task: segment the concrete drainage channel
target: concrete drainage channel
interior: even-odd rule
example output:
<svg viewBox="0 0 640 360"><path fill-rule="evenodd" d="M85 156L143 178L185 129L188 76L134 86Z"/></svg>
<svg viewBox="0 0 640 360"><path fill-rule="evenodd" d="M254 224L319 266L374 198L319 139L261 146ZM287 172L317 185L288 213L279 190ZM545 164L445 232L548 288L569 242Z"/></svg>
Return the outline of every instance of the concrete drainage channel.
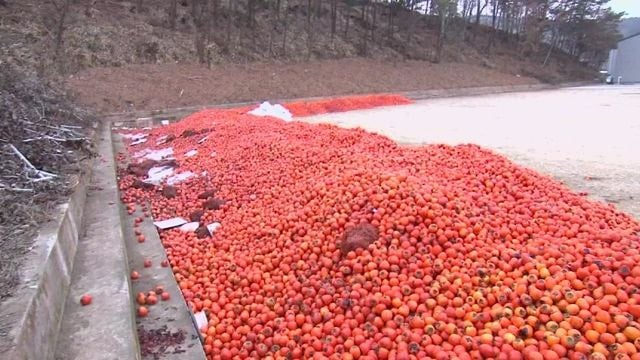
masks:
<svg viewBox="0 0 640 360"><path fill-rule="evenodd" d="M100 126L97 143L98 157L94 159L88 172L81 179L69 201L50 224L46 224L42 229L24 269L23 285L14 296L5 302L0 310L0 352L5 359L61 360L82 359L206 359L198 332L170 268L160 266L166 256L157 232L150 218L145 218L137 227L147 239L142 243L138 242L134 233L135 218L141 217L141 213L128 214L121 203L116 178L116 168L114 152L124 148L116 136L112 137L111 124L107 121ZM163 302L158 294L158 303L149 307L148 317L136 317L136 293L154 291L159 286L170 298ZM86 294L91 295L92 303L86 306L80 305L80 298ZM129 276L134 268L141 277L133 282ZM151 260L151 267L143 267L146 259Z"/></svg>

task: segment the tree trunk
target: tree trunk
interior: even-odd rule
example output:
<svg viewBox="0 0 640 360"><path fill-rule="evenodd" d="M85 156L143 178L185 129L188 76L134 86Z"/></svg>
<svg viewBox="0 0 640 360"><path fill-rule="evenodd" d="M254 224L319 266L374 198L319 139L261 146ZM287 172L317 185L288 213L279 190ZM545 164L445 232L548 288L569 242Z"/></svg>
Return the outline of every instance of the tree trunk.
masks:
<svg viewBox="0 0 640 360"><path fill-rule="evenodd" d="M406 28L405 33L406 37L406 41L405 41L407 45L411 43L411 37L413 29L413 21L414 17L413 10L413 6L412 4L412 8L406 21Z"/></svg>
<svg viewBox="0 0 640 360"><path fill-rule="evenodd" d="M435 56L434 61L436 63L440 63L446 34L446 14L443 13L443 9L439 9L440 15L439 14L440 20L440 25L437 43Z"/></svg>
<svg viewBox="0 0 640 360"><path fill-rule="evenodd" d="M64 69L64 62L62 58L64 38L65 24L71 4L72 0L62 0L61 2L57 2L53 1L53 4L56 9L57 13L57 21L55 30L55 34L54 61L57 66L60 73L62 73Z"/></svg>
<svg viewBox="0 0 640 360"><path fill-rule="evenodd" d="M232 28L233 16L234 16L233 12L234 8L233 4L235 4L235 2L233 1L229 1L227 9L228 11L226 27L226 34L225 47L228 52L230 51L231 47Z"/></svg>
<svg viewBox="0 0 640 360"><path fill-rule="evenodd" d="M287 39L288 23L288 12L289 14L288 8L288 4L287 4L284 11L284 23L282 45L282 51L283 57L286 57L286 43Z"/></svg>
<svg viewBox="0 0 640 360"><path fill-rule="evenodd" d="M194 40L196 51L197 56L200 63L206 63L205 47L206 49L206 36L207 30L204 25L205 23L204 18L205 20L205 2L208 0L193 0L191 9L192 13L194 28Z"/></svg>
<svg viewBox="0 0 640 360"><path fill-rule="evenodd" d="M176 29L177 15L177 1L179 0L170 0L169 9L168 8L169 25L171 30L175 30Z"/></svg>
<svg viewBox="0 0 640 360"><path fill-rule="evenodd" d="M388 28L387 35L389 39L393 36L394 31L393 14L393 8L390 7L393 5L390 5L388 19Z"/></svg>
<svg viewBox="0 0 640 360"><path fill-rule="evenodd" d="M273 50L274 36L277 24L277 19L273 18L271 22L271 26L269 38L268 55L270 57L274 56Z"/></svg>
<svg viewBox="0 0 640 360"><path fill-rule="evenodd" d="M307 61L311 59L312 50L313 46L313 32L311 27L312 5L312 0L307 0L307 16L306 21L307 43L307 55L306 59Z"/></svg>
<svg viewBox="0 0 640 360"><path fill-rule="evenodd" d="M548 51L544 61L543 63L543 67L545 67L548 63L552 54L552 52L556 44L557 40L557 38L555 30L552 30L553 32L552 40Z"/></svg>
<svg viewBox="0 0 640 360"><path fill-rule="evenodd" d="M372 42L375 42L375 31L376 27L377 11L377 7L375 1L372 5L372 19L371 34L371 38Z"/></svg>
<svg viewBox="0 0 640 360"><path fill-rule="evenodd" d="M332 0L331 5L331 40L333 41L335 38L336 29L337 17L337 12L338 0Z"/></svg>
<svg viewBox="0 0 640 360"><path fill-rule="evenodd" d="M348 35L350 22L351 16L349 5L345 5L347 6L347 13L345 27L344 33L345 39Z"/></svg>
<svg viewBox="0 0 640 360"><path fill-rule="evenodd" d="M255 0L248 0L247 5L247 24L248 28L252 29L254 28L255 20L254 16L255 12Z"/></svg>
<svg viewBox="0 0 640 360"><path fill-rule="evenodd" d="M495 36L497 32L496 26L498 13L498 5L497 0L494 0L492 6L493 4L492 13L492 30L490 35L489 38L487 46L487 52L489 52L495 40Z"/></svg>

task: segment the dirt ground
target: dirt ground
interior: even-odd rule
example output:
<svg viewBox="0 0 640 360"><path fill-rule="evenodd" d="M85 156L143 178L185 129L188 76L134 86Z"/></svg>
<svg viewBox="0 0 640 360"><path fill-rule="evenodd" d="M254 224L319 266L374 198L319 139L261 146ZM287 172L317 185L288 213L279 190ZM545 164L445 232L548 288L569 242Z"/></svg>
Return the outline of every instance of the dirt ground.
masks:
<svg viewBox="0 0 640 360"><path fill-rule="evenodd" d="M68 78L68 86L76 95L79 102L103 113L123 112L137 110L153 110L185 106L306 97L438 89L539 83L535 79L505 73L484 67L457 63L435 64L424 61L399 61L395 63L361 58L355 59L327 60L295 63L271 63L231 64L214 66L210 69L197 65L172 64L164 65L139 65L117 68L94 68L85 70Z"/></svg>
<svg viewBox="0 0 640 360"><path fill-rule="evenodd" d="M403 144L416 145L427 143L463 144L472 143L497 151L517 163L549 175L563 182L573 190L611 204L640 219L640 125L636 115L640 110L640 85L630 86L594 86L545 91L471 97L425 100L409 105L318 116L307 118L309 122L327 122L346 127L359 127L385 135Z"/></svg>

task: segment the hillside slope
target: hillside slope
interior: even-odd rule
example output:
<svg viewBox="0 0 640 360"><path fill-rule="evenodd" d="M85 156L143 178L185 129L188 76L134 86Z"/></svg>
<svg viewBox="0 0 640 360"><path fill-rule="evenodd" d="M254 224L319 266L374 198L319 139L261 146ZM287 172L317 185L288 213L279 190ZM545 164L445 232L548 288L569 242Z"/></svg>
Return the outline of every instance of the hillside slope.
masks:
<svg viewBox="0 0 640 360"><path fill-rule="evenodd" d="M353 59L315 60L292 63L257 62L246 64L225 64L214 66L210 69L202 66L185 64L135 65L116 68L96 68L84 70L70 78L68 82L77 95L80 102L103 113L122 112L137 110L157 110L165 108L256 101L355 94L378 93L485 86L520 85L539 83L536 79L508 74L476 65L455 63L433 64L429 62L409 60L395 63L372 59L354 58Z"/></svg>
<svg viewBox="0 0 640 360"><path fill-rule="evenodd" d="M222 1L206 45L206 60L209 64L248 62L277 59L282 61L357 57L361 56L388 59L431 60L437 36L437 19L401 10L391 12L388 7L380 6L374 21L370 12L363 18L357 7L347 6L345 2L338 2L335 36L330 36L331 18L326 3L314 0L307 3L321 5L310 14L304 5L307 1L283 1L278 19L274 19L271 9L263 7L255 9L254 22L247 24L240 0L228 9ZM155 63L194 62L198 60L195 47L196 33L190 0L178 1L175 30L170 29L167 0L144 0L141 10L136 9L135 1L110 1L78 0L72 2L65 16L61 45L61 59L68 74L83 68ZM56 38L61 11L45 2L32 0L19 1L9 0L7 7L0 7L0 30L5 54L23 63L36 63L42 68L55 58ZM574 62L557 55L547 69L540 68L547 49L522 56L515 43L505 38L496 42L491 51L487 52L489 33L487 27L467 28L465 41L455 34L448 37L442 61L504 67L505 72L520 73L525 68L534 73L540 72L559 79L583 74ZM32 55L46 55L39 59Z"/></svg>
<svg viewBox="0 0 640 360"><path fill-rule="evenodd" d="M69 1L69 8L55 7L50 2L9 0L6 7L0 7L0 55L6 62L37 71L42 75L75 74L69 83L87 105L115 111L143 106L156 95L155 91L183 78L216 76L217 72L229 76L229 80L219 79L214 87L229 85L226 95L216 92L211 100L236 101L264 98L264 91L237 94L234 77L247 78L232 72L253 71L252 79L257 85L266 82L282 69L305 71L310 66L319 66L317 78L310 76L284 77L304 84L311 91L276 91L288 86L286 80L266 89L282 96L312 96L358 90L362 92L442 88L460 86L484 86L539 81L553 83L594 78L594 72L566 56L555 52L546 67L542 66L547 48L543 45L525 54L514 39L502 35L488 48L492 31L484 26L460 28L460 24L450 23L451 31L443 51L440 65L431 64L439 28L436 18L380 5L372 8L364 15L348 1L336 1L335 30L332 34L331 2L315 0L282 0L277 17L267 4L276 2L256 2L251 22L247 17L247 1L219 1L219 9L202 17L193 16L193 0L177 0L175 27L171 20L171 1L143 0L141 9L135 5L141 1L106 1L84 0ZM320 83L339 83L351 67L363 66L382 71L379 62L384 62L388 71L374 74L390 80L383 85L366 86L369 82L319 91L313 85ZM173 97L186 87L197 87L197 83L175 86L165 97ZM195 72L192 67L172 66L171 64L195 64L202 61L206 67ZM144 78L138 86L127 85L132 73ZM411 73L397 76L396 64ZM180 104L188 100L164 101L165 106ZM351 58L362 59L358 64L339 61ZM348 66L342 71L331 71L332 66ZM138 96L142 90L145 99L125 99ZM419 82L412 78L411 71L417 71ZM279 64L299 63L289 69ZM211 31L201 32L203 21ZM151 68L130 67L152 64ZM331 59L324 67L316 65ZM239 64L253 64L243 69ZM205 71L208 66L213 72Z"/></svg>

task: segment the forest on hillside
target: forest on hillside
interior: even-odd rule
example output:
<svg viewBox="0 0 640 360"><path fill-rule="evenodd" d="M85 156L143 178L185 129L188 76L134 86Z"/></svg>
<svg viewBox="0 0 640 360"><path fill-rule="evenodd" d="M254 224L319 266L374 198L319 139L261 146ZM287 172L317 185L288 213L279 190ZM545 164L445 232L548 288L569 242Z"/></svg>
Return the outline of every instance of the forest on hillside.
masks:
<svg viewBox="0 0 640 360"><path fill-rule="evenodd" d="M507 63L524 62L543 68L556 58L559 62L599 66L620 37L617 28L623 14L613 12L608 5L609 0L232 0L142 0L120 1L72 0L18 1L8 0L0 9L0 31L6 44L1 52L6 61L37 67L40 72L56 70L61 73L72 73L80 69L98 66L119 66L148 63L198 62L209 65L270 60L281 61L362 57L467 63L495 67L502 55Z"/></svg>
<svg viewBox="0 0 640 360"><path fill-rule="evenodd" d="M552 53L556 48L582 61L592 64L600 63L619 38L617 27L623 14L614 12L607 6L608 0L373 0L249 0L243 1L198 0L169 0L167 6L167 25L174 30L179 22L192 24L195 31L195 45L199 60L206 63L208 45L215 42L227 50L232 44L234 25L242 24L250 31L266 30L258 27L257 17L268 17L269 47L272 53L275 42L282 41L284 50L287 39L287 32L292 14L305 17L304 29L310 49L318 32L328 33L333 41L339 31L348 36L350 24L357 23L360 28L359 55L367 55L369 43L382 42L411 43L420 30L416 23L425 22L436 33L431 60L435 62L441 61L443 49L449 41L476 42L479 27L488 25L491 30L485 48L488 53L499 36L513 42L524 57L538 51L542 45L548 45L547 54ZM136 0L135 11L145 12L145 0ZM184 14L180 16L178 7L189 8L189 20ZM278 38L273 38L276 32L280 33Z"/></svg>

